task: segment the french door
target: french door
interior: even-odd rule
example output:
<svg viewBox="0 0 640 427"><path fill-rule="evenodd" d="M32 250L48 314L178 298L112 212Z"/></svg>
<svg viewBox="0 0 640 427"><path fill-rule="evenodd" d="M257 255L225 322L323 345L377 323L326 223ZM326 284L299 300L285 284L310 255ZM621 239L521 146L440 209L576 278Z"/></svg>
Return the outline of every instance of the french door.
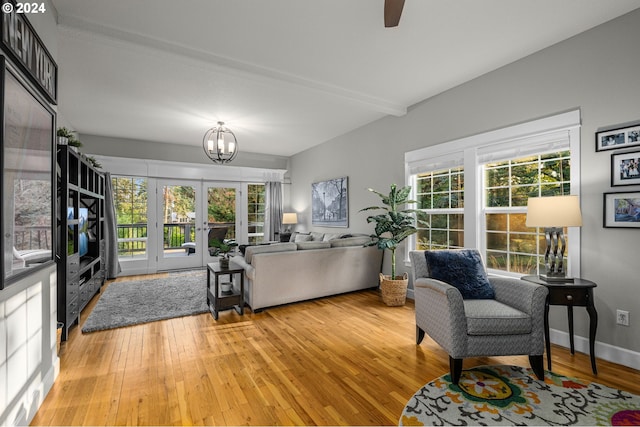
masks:
<svg viewBox="0 0 640 427"><path fill-rule="evenodd" d="M158 239L158 270L165 270L195 268L206 265L216 259L209 250L211 240L217 238L221 240L238 238L237 234L240 229L240 190L239 185L220 184L212 182L177 180L158 180L157 193L157 205L158 219L156 229Z"/></svg>

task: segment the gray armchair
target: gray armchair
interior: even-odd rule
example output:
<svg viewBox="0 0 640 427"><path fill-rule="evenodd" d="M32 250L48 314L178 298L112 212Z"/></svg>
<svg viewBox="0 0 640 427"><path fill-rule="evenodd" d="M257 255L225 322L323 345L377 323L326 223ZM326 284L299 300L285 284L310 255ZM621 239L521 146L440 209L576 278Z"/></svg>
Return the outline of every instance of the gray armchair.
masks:
<svg viewBox="0 0 640 427"><path fill-rule="evenodd" d="M426 333L449 354L451 377L453 383L457 384L461 376L463 359L470 357L515 355L528 355L532 369L539 379L544 379L543 355L544 349L544 307L548 291L546 287L517 279L507 278L489 277L489 281L495 292L495 299L463 299L461 292L455 287L442 281L431 278L424 251L411 251L410 256L413 271L416 321L416 343L420 345Z"/></svg>

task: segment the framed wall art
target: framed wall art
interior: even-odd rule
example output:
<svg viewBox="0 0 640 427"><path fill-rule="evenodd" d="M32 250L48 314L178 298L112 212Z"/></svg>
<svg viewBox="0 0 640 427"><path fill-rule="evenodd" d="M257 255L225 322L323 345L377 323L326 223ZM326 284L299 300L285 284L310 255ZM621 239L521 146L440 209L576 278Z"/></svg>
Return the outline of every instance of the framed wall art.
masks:
<svg viewBox="0 0 640 427"><path fill-rule="evenodd" d="M634 146L640 146L640 124L636 124L632 126L620 128L604 131L596 132L596 151L610 150L615 149L626 148Z"/></svg>
<svg viewBox="0 0 640 427"><path fill-rule="evenodd" d="M604 212L603 225L607 228L640 228L640 191L635 191L631 192L624 192L604 193Z"/></svg>
<svg viewBox="0 0 640 427"><path fill-rule="evenodd" d="M621 153L615 153L611 155L611 186L640 185L640 150Z"/></svg>
<svg viewBox="0 0 640 427"><path fill-rule="evenodd" d="M348 176L339 178L318 182L312 184L312 225L316 226L335 227L348 227Z"/></svg>

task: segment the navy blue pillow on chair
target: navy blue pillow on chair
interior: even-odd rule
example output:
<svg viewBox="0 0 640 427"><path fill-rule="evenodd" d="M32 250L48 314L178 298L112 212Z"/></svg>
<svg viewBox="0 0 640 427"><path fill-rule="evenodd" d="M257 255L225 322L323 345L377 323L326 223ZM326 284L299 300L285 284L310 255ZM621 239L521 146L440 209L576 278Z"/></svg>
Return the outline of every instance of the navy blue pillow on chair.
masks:
<svg viewBox="0 0 640 427"><path fill-rule="evenodd" d="M463 299L495 299L495 292L489 281L484 268L481 257L478 251L474 249L459 249L453 250L425 251L426 260L430 275L430 277L447 283L455 287L461 292Z"/></svg>

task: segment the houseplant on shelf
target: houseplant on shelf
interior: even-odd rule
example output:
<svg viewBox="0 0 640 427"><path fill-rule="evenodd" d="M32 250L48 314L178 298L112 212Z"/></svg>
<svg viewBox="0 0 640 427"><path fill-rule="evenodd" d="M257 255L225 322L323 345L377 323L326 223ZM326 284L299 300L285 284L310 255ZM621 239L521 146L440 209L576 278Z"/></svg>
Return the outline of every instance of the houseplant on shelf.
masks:
<svg viewBox="0 0 640 427"><path fill-rule="evenodd" d="M375 223L375 234L371 235L373 241L366 246L376 246L381 250L391 250L391 276L380 275L380 285L383 302L389 306L400 306L405 304L408 281L408 277L406 273L402 276L396 276L396 260L395 251L399 244L411 235L418 231L415 225L416 221L414 214L419 215L421 211L414 209L400 209L400 206L417 202L408 198L412 188L408 185L399 189L392 183L388 196L370 188L368 190L378 195L381 199L384 206L372 206L361 209L360 211L377 210L384 210L384 213L367 217L367 223ZM417 219L419 223L429 226L427 222Z"/></svg>
<svg viewBox="0 0 640 427"><path fill-rule="evenodd" d="M222 240L216 238L209 240L209 251L211 256L219 256L219 262L221 268L229 268L229 254L234 248L238 246L237 242L234 240Z"/></svg>
<svg viewBox="0 0 640 427"><path fill-rule="evenodd" d="M58 143L61 145L68 145L75 148L73 149L77 152L77 148L81 147L82 143L78 140L73 132L65 127L57 128Z"/></svg>

